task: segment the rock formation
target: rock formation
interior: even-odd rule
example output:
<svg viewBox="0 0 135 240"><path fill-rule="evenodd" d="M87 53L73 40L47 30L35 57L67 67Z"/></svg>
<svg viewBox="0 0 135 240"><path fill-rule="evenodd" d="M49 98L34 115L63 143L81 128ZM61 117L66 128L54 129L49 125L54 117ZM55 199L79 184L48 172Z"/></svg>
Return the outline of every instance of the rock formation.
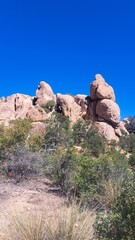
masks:
<svg viewBox="0 0 135 240"><path fill-rule="evenodd" d="M87 114L86 115L86 119L92 121L96 125L99 130L99 132L107 138L107 140L114 140L118 141L118 137L122 136L121 135L121 130L127 132L124 126L120 121L120 111L119 107L116 103L115 100L115 96L113 88L109 85L108 85L100 74L95 75L95 80L91 83L90 88L90 102L88 106Z"/></svg>
<svg viewBox="0 0 135 240"><path fill-rule="evenodd" d="M38 122L38 126L41 127L42 123L39 123L51 117L52 112L47 112L45 108L47 103L51 101L53 103L57 105L57 111L60 111L63 115L68 117L73 125L76 121L81 118L90 122L94 123L97 128L98 128L100 133L106 137L109 141L114 140L118 141L118 137L120 137L122 131L127 132L124 125L120 120L120 111L119 107L115 101L115 96L113 88L105 82L104 78L99 74L97 74L94 81L90 84L90 96L79 94L74 97L70 95L66 94L54 94L52 88L46 83L42 81L39 85L35 97L31 97L27 95L21 94L14 94L6 98L0 98L0 123L5 123L3 124L8 125L11 120L20 119L30 118L34 122ZM128 121L124 123L130 127ZM32 126L37 126L36 123ZM53 112L55 111L53 108Z"/></svg>
<svg viewBox="0 0 135 240"><path fill-rule="evenodd" d="M41 81L36 92L36 104L41 105L39 106L43 106L46 105L48 101L52 101L56 102L56 97L53 92L52 89L49 84L46 83L42 81L42 83Z"/></svg>

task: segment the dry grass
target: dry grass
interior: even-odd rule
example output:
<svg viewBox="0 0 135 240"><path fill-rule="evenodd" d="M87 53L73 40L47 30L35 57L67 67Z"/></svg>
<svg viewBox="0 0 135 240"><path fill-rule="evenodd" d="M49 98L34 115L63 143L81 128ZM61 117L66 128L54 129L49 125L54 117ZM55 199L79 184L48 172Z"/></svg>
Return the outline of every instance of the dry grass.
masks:
<svg viewBox="0 0 135 240"><path fill-rule="evenodd" d="M63 207L59 210L52 214L51 212L50 216L44 209L41 214L41 212L36 212L29 214L24 213L20 214L15 211L13 211L8 214L9 220L9 227L4 229L4 235L1 240L91 240L93 233L93 225L95 218L95 213L86 209L82 209L74 203L69 207Z"/></svg>

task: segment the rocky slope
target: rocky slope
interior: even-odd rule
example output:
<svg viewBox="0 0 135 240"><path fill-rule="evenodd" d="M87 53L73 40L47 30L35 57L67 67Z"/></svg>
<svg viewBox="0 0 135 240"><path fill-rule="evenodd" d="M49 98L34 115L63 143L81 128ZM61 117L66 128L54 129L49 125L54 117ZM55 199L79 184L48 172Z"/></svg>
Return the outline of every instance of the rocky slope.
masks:
<svg viewBox="0 0 135 240"><path fill-rule="evenodd" d="M104 78L99 74L97 74L94 81L90 84L90 96L83 95L79 94L73 97L73 96L66 94L54 94L52 88L46 83L42 81L38 87L35 97L31 97L27 95L21 94L14 94L6 98L0 98L0 123L8 126L11 120L30 118L33 122L41 122L52 116L50 111L49 114L45 109L46 105L50 102L57 105L57 111L61 112L70 119L73 124L79 119L83 119L89 122L93 122L98 129L100 133L106 137L108 141L113 140L119 141L117 140L121 135L121 131L128 132L124 126L123 122L120 122L120 111L119 107L115 101L115 96L113 88L105 82Z"/></svg>

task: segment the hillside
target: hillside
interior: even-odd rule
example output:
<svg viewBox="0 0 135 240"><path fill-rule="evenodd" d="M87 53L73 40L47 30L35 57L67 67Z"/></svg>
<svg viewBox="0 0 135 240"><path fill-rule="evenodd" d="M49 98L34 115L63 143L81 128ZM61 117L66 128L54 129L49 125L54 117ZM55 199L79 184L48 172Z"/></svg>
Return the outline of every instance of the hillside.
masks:
<svg viewBox="0 0 135 240"><path fill-rule="evenodd" d="M36 92L36 96L32 97L21 94L15 94L4 99L2 98L0 104L0 190L1 215L0 224L0 232L1 240L99 240L135 240L135 138L134 129L135 117L126 118L122 123L120 120L120 111L119 107L115 101L115 96L113 88L105 82L102 76L98 74L90 85L90 96L87 96L79 94L74 97L70 95L54 94L50 86L46 82L41 82Z"/></svg>

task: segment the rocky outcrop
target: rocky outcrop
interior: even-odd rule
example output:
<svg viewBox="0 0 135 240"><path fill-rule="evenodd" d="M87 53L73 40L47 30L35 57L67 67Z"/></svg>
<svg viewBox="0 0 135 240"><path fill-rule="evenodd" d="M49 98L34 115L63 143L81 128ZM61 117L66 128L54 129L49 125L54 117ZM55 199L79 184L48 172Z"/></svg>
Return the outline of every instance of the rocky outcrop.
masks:
<svg viewBox="0 0 135 240"><path fill-rule="evenodd" d="M118 137L115 133L115 131L113 127L109 124L105 122L95 122L95 124L94 124L98 129L100 134L102 135L109 141L113 140L118 141Z"/></svg>
<svg viewBox="0 0 135 240"><path fill-rule="evenodd" d="M3 124L8 125L11 120L20 119L30 118L34 122L38 122L38 124L35 123L35 129L44 129L42 122L49 118L50 119L55 111L58 111L69 118L72 124L76 123L78 119L82 118L93 123L98 128L100 133L105 136L108 141L114 140L118 142L118 139L121 135L124 130L127 134L128 133L125 127L125 125L130 132L130 128L135 129L135 121L131 123L129 120L125 120L124 123L120 122L120 111L119 107L115 101L115 96L113 88L108 84L106 83L104 78L99 74L97 74L94 81L90 84L90 96L79 94L73 97L73 96L66 94L59 94L55 95L50 85L42 81L39 85L35 97L31 97L27 95L21 94L14 94L6 98L0 98L0 123L5 123ZM55 106L47 109L48 104L51 100L51 105Z"/></svg>
<svg viewBox="0 0 135 240"><path fill-rule="evenodd" d="M95 77L95 79L90 86L90 95L92 99L92 100L103 99L112 99L110 100L115 101L115 97L113 88L105 82L104 78L99 74L98 73Z"/></svg>
<svg viewBox="0 0 135 240"><path fill-rule="evenodd" d="M47 114L43 109L42 107L41 109L41 107L37 105L38 106L34 106L30 109L29 110L26 115L26 117L32 120L33 121L45 121L47 118Z"/></svg>
<svg viewBox="0 0 135 240"><path fill-rule="evenodd" d="M64 94L66 95L58 94L57 95L57 104L59 109L63 114L65 116L69 117L70 121L73 123L75 123L81 116L82 115L81 106L76 103L74 97L73 97L70 95Z"/></svg>
<svg viewBox="0 0 135 240"><path fill-rule="evenodd" d="M91 83L90 88L90 97L91 99L88 106L87 110L86 119L92 121L96 125L99 130L100 133L105 136L108 141L109 141L113 140L118 141L118 137L120 137L123 131L127 132L124 126L120 121L120 109L116 102L115 101L115 96L113 88L105 82L104 78L99 74L95 75L95 80Z"/></svg>
<svg viewBox="0 0 135 240"><path fill-rule="evenodd" d="M117 125L120 121L120 110L117 104L111 100L107 99L102 99L104 100L100 100L97 102L96 109L96 114L103 119L108 122L112 123L113 125Z"/></svg>
<svg viewBox="0 0 135 240"><path fill-rule="evenodd" d="M35 100L36 104L37 104L41 106L44 106L48 103L46 102L52 101L56 102L56 97L53 92L52 87L51 89L50 85L45 82L42 81L42 83L41 81L36 92L36 102Z"/></svg>

